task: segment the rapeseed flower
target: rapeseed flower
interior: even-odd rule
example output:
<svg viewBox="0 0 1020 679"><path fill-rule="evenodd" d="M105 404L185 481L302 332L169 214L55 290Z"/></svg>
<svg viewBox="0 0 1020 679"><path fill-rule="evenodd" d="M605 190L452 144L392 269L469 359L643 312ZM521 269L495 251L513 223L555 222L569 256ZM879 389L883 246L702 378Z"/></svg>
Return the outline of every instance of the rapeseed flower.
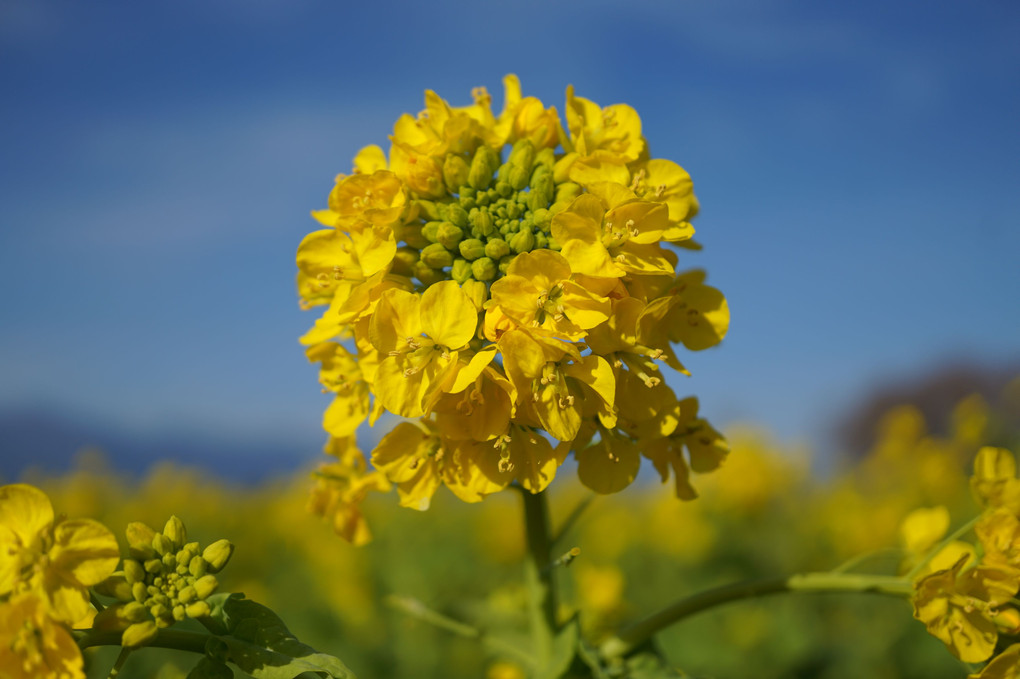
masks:
<svg viewBox="0 0 1020 679"><path fill-rule="evenodd" d="M370 453L372 465L397 487L403 505L424 510L437 487L445 485L464 501L477 501L516 482L532 493L545 489L568 454L577 456L581 481L599 493L617 492L634 481L644 452L665 476L674 468L681 498L694 498L687 471L706 472L720 465L728 449L717 432L697 414L696 399L679 399L661 377L664 366L688 374L676 353L678 345L694 352L718 344L726 334L730 314L723 294L704 283L704 272L679 268L684 251L698 249L690 220L700 211L689 174L670 160L652 158L636 110L624 104L602 107L567 90L565 117L533 96L524 97L516 75L504 78L504 108L497 114L484 87L473 91L473 104L456 108L429 90L421 114L401 116L394 126L389 151L368 145L355 156L352 173L338 176L324 209L312 213L323 229L308 234L297 249L298 291L302 306L327 308L303 339L310 359L321 364L320 382L334 396L323 425L337 440L352 436L363 420L372 424L386 412L405 418ZM328 475L338 480L327 495L320 476L317 506L343 506L344 536L360 540L367 534L352 508L367 489L384 489L383 484L358 481L373 471L363 458L332 467Z"/></svg>

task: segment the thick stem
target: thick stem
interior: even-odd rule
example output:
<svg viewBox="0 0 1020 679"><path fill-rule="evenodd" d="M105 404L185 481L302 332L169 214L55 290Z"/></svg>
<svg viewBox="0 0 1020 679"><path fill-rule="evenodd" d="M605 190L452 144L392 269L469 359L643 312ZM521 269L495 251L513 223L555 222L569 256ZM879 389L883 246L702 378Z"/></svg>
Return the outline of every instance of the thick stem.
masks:
<svg viewBox="0 0 1020 679"><path fill-rule="evenodd" d="M826 593L846 592L873 593L901 597L909 596L913 589L911 582L905 578L898 577L837 573L808 573L785 578L731 584L708 590L680 600L621 631L619 635L609 639L601 644L600 651L604 657L616 657L624 655L643 643L660 631L694 614L729 602L785 592Z"/></svg>
<svg viewBox="0 0 1020 679"><path fill-rule="evenodd" d="M550 568L551 556L550 524L546 493L533 494L524 489L521 493L523 500L527 549L525 560L525 578L529 593L529 614L537 659L541 667L551 656L553 639L558 627L556 618L557 602L554 577L554 569Z"/></svg>
<svg viewBox="0 0 1020 679"><path fill-rule="evenodd" d="M201 654L205 654L205 645L211 634L161 629L157 634L155 638L146 643L146 647L157 647L188 651ZM75 632L77 644L82 650L95 646L117 646L121 645L122 630L109 630L101 631L89 630L84 632Z"/></svg>

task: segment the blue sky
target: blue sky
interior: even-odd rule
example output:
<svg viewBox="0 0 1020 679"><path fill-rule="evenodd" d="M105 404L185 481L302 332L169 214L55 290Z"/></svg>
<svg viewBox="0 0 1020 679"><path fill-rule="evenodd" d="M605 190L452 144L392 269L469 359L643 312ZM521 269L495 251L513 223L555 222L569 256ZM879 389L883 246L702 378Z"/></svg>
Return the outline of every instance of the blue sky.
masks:
<svg viewBox="0 0 1020 679"><path fill-rule="evenodd" d="M0 406L43 403L136 431L193 430L243 440L301 440L312 456L322 439L318 420L326 402L295 338L314 320L295 304L293 253L302 235L316 227L307 212L323 207L335 173L347 171L358 147L385 141L398 114L420 110L426 87L462 105L475 85L486 85L501 106L501 76L516 71L527 92L561 108L565 85L602 104L627 102L640 112L653 154L677 161L691 172L703 209L695 224L706 251L691 258L730 299L731 334L719 348L686 357L695 377L678 383L678 391L700 395L706 415L721 423L752 418L791 440L820 435L822 424L877 382L912 375L959 356L995 364L1020 357L1020 231L1016 226L1020 180L1020 7L1017 3L741 1L387 3L223 0L129 3L0 0L0 329Z"/></svg>

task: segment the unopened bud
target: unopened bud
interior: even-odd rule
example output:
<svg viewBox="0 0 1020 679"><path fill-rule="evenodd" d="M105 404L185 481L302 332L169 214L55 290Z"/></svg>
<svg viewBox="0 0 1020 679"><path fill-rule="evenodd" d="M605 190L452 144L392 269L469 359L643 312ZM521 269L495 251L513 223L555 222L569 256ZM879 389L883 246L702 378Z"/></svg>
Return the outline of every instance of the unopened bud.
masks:
<svg viewBox="0 0 1020 679"><path fill-rule="evenodd" d="M475 215L472 221L472 225L477 228L482 236L487 236L491 234L495 231L495 226L492 217L487 210L479 210Z"/></svg>
<svg viewBox="0 0 1020 679"><path fill-rule="evenodd" d="M534 234L529 230L520 230L510 241L510 247L512 251L519 254L531 251L535 246L536 240Z"/></svg>
<svg viewBox="0 0 1020 679"><path fill-rule="evenodd" d="M410 277L413 275L413 265L418 261L419 255L418 249L406 246L399 247L395 254L391 271L395 274Z"/></svg>
<svg viewBox="0 0 1020 679"><path fill-rule="evenodd" d="M497 272L497 268L494 261L488 257L482 257L472 262L472 272L475 279L481 281L489 281L495 279Z"/></svg>
<svg viewBox="0 0 1020 679"><path fill-rule="evenodd" d="M118 617L122 620L129 623L135 623L143 621L148 617L148 609L141 602L133 601L124 605L118 612Z"/></svg>
<svg viewBox="0 0 1020 679"><path fill-rule="evenodd" d="M530 175L525 169L516 165L511 165L507 175L507 182L514 190L518 191L527 186Z"/></svg>
<svg viewBox="0 0 1020 679"><path fill-rule="evenodd" d="M109 596L121 601L129 601L132 597L132 584L138 580L129 581L123 571L112 575L95 586L96 592L105 596ZM128 563L134 563L137 568L137 562L129 560Z"/></svg>
<svg viewBox="0 0 1020 679"><path fill-rule="evenodd" d="M184 620L186 616L185 613L185 606L178 604L172 608L171 612L172 616L175 620L179 622Z"/></svg>
<svg viewBox="0 0 1020 679"><path fill-rule="evenodd" d="M121 642L122 646L129 648L141 646L149 642L155 638L158 632L157 624L152 621L145 621L131 625L125 629L122 635Z"/></svg>
<svg viewBox="0 0 1020 679"><path fill-rule="evenodd" d="M448 154L444 162L443 169L443 174L444 182L449 193L453 194L458 192L460 187L468 183L470 168L466 161L460 155L452 154Z"/></svg>
<svg viewBox="0 0 1020 679"><path fill-rule="evenodd" d="M468 280L461 287L471 300L478 311L482 310L484 304L488 298L488 286L483 282L476 280Z"/></svg>
<svg viewBox="0 0 1020 679"><path fill-rule="evenodd" d="M467 260L462 258L457 258L453 263L451 270L451 278L458 283L462 284L472 277L471 263Z"/></svg>
<svg viewBox="0 0 1020 679"><path fill-rule="evenodd" d="M497 181L496 188L497 193L503 198L507 198L512 194L514 190L511 186L507 181L499 180L501 181Z"/></svg>
<svg viewBox="0 0 1020 679"><path fill-rule="evenodd" d="M447 221L463 229L469 227L468 212L458 204L454 203L447 206L446 213Z"/></svg>
<svg viewBox="0 0 1020 679"><path fill-rule="evenodd" d="M144 602L148 596L147 588L144 582L135 582L131 588L131 593L134 600L138 602Z"/></svg>
<svg viewBox="0 0 1020 679"><path fill-rule="evenodd" d="M425 248L421 253L421 260L420 262L433 269L441 269L452 265L453 261L453 255L445 246L439 243L434 243Z"/></svg>
<svg viewBox="0 0 1020 679"><path fill-rule="evenodd" d="M133 585L138 582L143 582L145 579L145 570L139 562L133 559L125 559L123 564L125 577L128 582Z"/></svg>
<svg viewBox="0 0 1020 679"><path fill-rule="evenodd" d="M469 171L468 182L473 189L480 190L487 189L492 179L493 173L499 164L499 158L494 150L483 144L477 149L470 165Z"/></svg>
<svg viewBox="0 0 1020 679"><path fill-rule="evenodd" d="M208 564L202 556L198 556L193 558L189 564L189 572L194 578L199 578L205 575L208 570Z"/></svg>
<svg viewBox="0 0 1020 679"><path fill-rule="evenodd" d="M170 539L162 533L158 533L153 536L152 542L152 546L156 553L161 557L171 552L177 552Z"/></svg>
<svg viewBox="0 0 1020 679"><path fill-rule="evenodd" d="M145 571L151 574L160 573L163 569L163 565L160 559L155 558L145 561L144 566Z"/></svg>
<svg viewBox="0 0 1020 679"><path fill-rule="evenodd" d="M128 524L126 531L126 535L129 545L129 550L132 557L141 560L152 558L154 551L152 547L152 540L156 533L153 529L141 522L133 522Z"/></svg>
<svg viewBox="0 0 1020 679"><path fill-rule="evenodd" d="M430 221L423 226L421 231L424 238L426 240L430 243L438 243L437 236L439 228L442 222L438 221Z"/></svg>
<svg viewBox="0 0 1020 679"><path fill-rule="evenodd" d="M172 551L177 551L187 543L186 536L186 529L181 519L175 515L172 515L165 525L163 531L163 535L167 537L170 541L172 546Z"/></svg>
<svg viewBox="0 0 1020 679"><path fill-rule="evenodd" d="M190 585L183 588L178 594L178 600L184 604L188 604L194 601L197 597L197 592L193 586Z"/></svg>
<svg viewBox="0 0 1020 679"><path fill-rule="evenodd" d="M494 260L498 260L510 253L510 246L504 239L496 238L488 241L485 246L484 251L484 255Z"/></svg>
<svg viewBox="0 0 1020 679"><path fill-rule="evenodd" d="M443 272L431 268L420 260L414 267L414 274L424 285L431 285L445 279Z"/></svg>
<svg viewBox="0 0 1020 679"><path fill-rule="evenodd" d="M437 232L437 242L449 250L456 250L458 243L464 238L464 233L462 229L450 222L442 222Z"/></svg>
<svg viewBox="0 0 1020 679"><path fill-rule="evenodd" d="M209 616L211 613L211 608L207 602L203 601L198 601L188 605L185 609L187 616L191 618L203 618Z"/></svg>
<svg viewBox="0 0 1020 679"><path fill-rule="evenodd" d="M229 561L233 553L234 545L229 541L225 539L221 539L212 543L205 548L202 553L202 558L208 563L208 573L217 573L221 571Z"/></svg>
<svg viewBox="0 0 1020 679"><path fill-rule="evenodd" d="M536 153L534 161L536 171L538 167L544 167L551 171L555 164L555 154L554 149L550 147L546 147Z"/></svg>
<svg viewBox="0 0 1020 679"><path fill-rule="evenodd" d="M521 139L514 144L508 158L508 162L513 166L520 168L527 176L530 176L536 153L533 144L528 139Z"/></svg>
<svg viewBox="0 0 1020 679"><path fill-rule="evenodd" d="M459 243L459 250L462 256L468 260L474 260L486 254L486 245L479 239L473 238L464 240Z"/></svg>
<svg viewBox="0 0 1020 679"><path fill-rule="evenodd" d="M506 274L511 263L516 255L509 255L499 260L498 265L498 271L502 274Z"/></svg>
<svg viewBox="0 0 1020 679"><path fill-rule="evenodd" d="M567 182L556 185L555 202L568 202L579 196L581 193L581 188L577 183L571 182Z"/></svg>
<svg viewBox="0 0 1020 679"><path fill-rule="evenodd" d="M203 600L212 594L218 587L218 581L214 575L208 574L196 580L193 585L198 599Z"/></svg>
<svg viewBox="0 0 1020 679"><path fill-rule="evenodd" d="M419 198L413 202L418 208L421 217L427 221L437 221L441 219L438 205L432 201L426 200Z"/></svg>
<svg viewBox="0 0 1020 679"><path fill-rule="evenodd" d="M427 246L429 242L423 234L422 226L416 225L405 225L401 232L401 236L405 243L410 247L419 250Z"/></svg>

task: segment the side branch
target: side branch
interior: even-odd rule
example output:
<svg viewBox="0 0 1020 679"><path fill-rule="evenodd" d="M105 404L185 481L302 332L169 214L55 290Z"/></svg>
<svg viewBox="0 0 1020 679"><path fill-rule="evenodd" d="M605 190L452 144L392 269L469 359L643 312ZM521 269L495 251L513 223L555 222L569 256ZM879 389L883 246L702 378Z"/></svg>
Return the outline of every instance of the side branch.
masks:
<svg viewBox="0 0 1020 679"><path fill-rule="evenodd" d="M649 639L660 631L694 614L729 602L787 592L820 593L870 593L901 597L907 597L913 590L911 580L901 577L838 573L804 573L789 577L730 584L704 591L678 601L621 631L618 635L607 640L600 645L600 652L605 657L618 657L626 654Z"/></svg>

